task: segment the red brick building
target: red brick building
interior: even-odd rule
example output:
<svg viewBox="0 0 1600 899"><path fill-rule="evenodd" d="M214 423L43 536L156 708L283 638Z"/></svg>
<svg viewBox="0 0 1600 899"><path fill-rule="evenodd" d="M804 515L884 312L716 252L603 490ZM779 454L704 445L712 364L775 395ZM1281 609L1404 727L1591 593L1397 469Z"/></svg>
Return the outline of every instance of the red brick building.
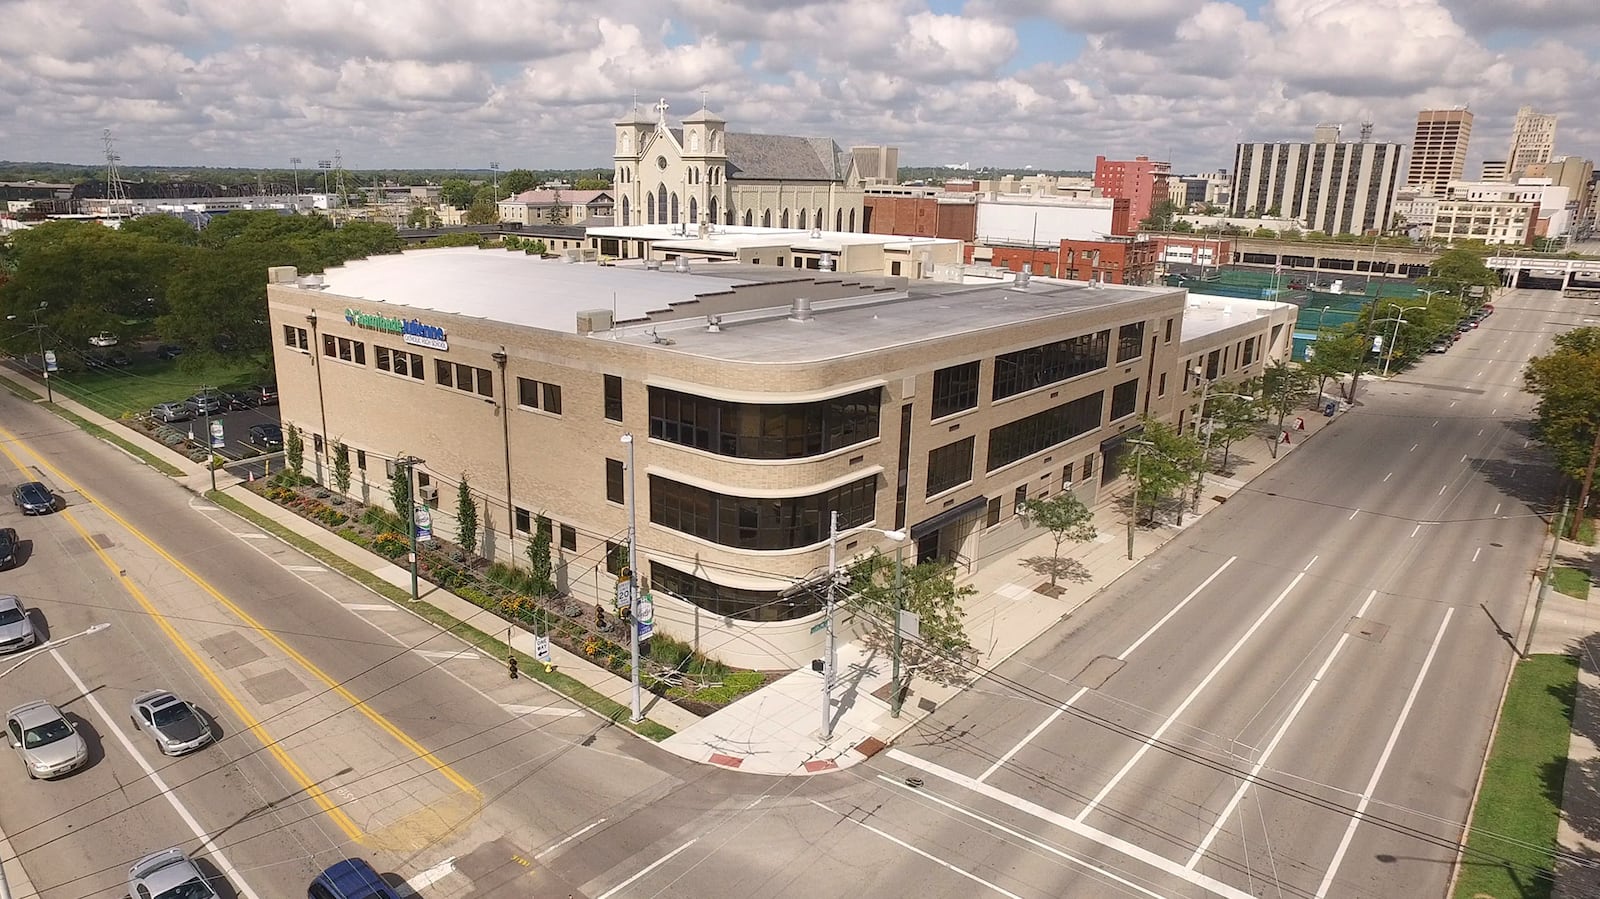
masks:
<svg viewBox="0 0 1600 899"><path fill-rule="evenodd" d="M1107 160L1104 156L1097 156L1093 184L1107 197L1126 199L1130 202L1130 217L1134 228L1150 215L1153 205L1169 196L1167 180L1170 173L1170 163L1150 160L1147 156L1138 156L1134 160L1122 161ZM1129 231L1115 233L1133 233Z"/></svg>
<svg viewBox="0 0 1600 899"><path fill-rule="evenodd" d="M864 197L865 233L954 239L970 243L975 239L977 223L976 194L957 197L876 195L869 193Z"/></svg>
<svg viewBox="0 0 1600 899"><path fill-rule="evenodd" d="M991 265L1021 273L1025 264L1030 264L1035 275L1085 281L1098 280L1104 283L1135 285L1153 285L1157 278L1157 244L1153 241L1096 241L1062 240L1058 248L992 247ZM967 257L970 263L972 252L969 248Z"/></svg>
<svg viewBox="0 0 1600 899"><path fill-rule="evenodd" d="M1215 266L1232 264L1234 248L1232 239L1227 237L1168 234L1153 238L1156 248L1158 262L1178 265Z"/></svg>

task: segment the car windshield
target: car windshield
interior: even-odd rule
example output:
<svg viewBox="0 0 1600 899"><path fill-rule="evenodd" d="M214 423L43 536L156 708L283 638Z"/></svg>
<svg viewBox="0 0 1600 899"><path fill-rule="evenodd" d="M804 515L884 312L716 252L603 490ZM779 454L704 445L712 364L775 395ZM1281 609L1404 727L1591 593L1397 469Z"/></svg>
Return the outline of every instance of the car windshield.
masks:
<svg viewBox="0 0 1600 899"><path fill-rule="evenodd" d="M154 899L215 899L216 893L207 885L203 879L197 876L157 895Z"/></svg>
<svg viewBox="0 0 1600 899"><path fill-rule="evenodd" d="M15 624L23 621L25 617L21 609L15 606L0 607L0 626Z"/></svg>
<svg viewBox="0 0 1600 899"><path fill-rule="evenodd" d="M188 720L192 714L190 709L186 703L178 702L157 710L154 714L154 722L157 726L166 727Z"/></svg>
<svg viewBox="0 0 1600 899"><path fill-rule="evenodd" d="M62 719L57 719L24 731L24 748L35 748L53 743L68 737L72 732L67 723Z"/></svg>

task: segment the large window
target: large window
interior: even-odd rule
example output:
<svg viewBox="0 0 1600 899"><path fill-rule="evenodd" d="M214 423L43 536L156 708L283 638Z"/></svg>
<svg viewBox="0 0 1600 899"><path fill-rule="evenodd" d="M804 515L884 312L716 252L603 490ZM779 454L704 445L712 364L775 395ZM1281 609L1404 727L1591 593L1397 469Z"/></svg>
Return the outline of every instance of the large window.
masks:
<svg viewBox="0 0 1600 899"><path fill-rule="evenodd" d="M760 404L718 400L653 386L649 390L651 437L727 456L756 459L787 459L814 456L878 438L881 390L877 388L810 403Z"/></svg>
<svg viewBox="0 0 1600 899"><path fill-rule="evenodd" d="M358 364L365 365L365 342L329 335L323 335L323 355Z"/></svg>
<svg viewBox="0 0 1600 899"><path fill-rule="evenodd" d="M662 590L715 614L742 620L759 621L781 621L805 616L823 610L822 589L795 592L792 596L780 599L780 591L766 591L727 587L652 560L650 566L652 590Z"/></svg>
<svg viewBox="0 0 1600 899"><path fill-rule="evenodd" d="M309 347L306 329L284 324L283 329L285 346L302 351L308 351Z"/></svg>
<svg viewBox="0 0 1600 899"><path fill-rule="evenodd" d="M436 358L436 383L443 386L452 386L459 390L476 393L482 396L492 398L494 394L492 375L490 370L453 362Z"/></svg>
<svg viewBox="0 0 1600 899"><path fill-rule="evenodd" d="M1142 353L1142 349L1145 323L1142 321L1123 325L1119 328L1116 361L1122 363L1139 357Z"/></svg>
<svg viewBox="0 0 1600 899"><path fill-rule="evenodd" d="M975 437L970 436L964 439L930 451L929 455L926 496L932 496L971 480L974 455Z"/></svg>
<svg viewBox="0 0 1600 899"><path fill-rule="evenodd" d="M990 430L987 467L990 472L1006 465L1093 430L1099 427L1104 401L1102 390Z"/></svg>
<svg viewBox="0 0 1600 899"><path fill-rule="evenodd" d="M838 510L840 530L864 524L874 517L878 476L873 475L822 493L799 497L757 498L730 496L653 475L650 479L650 522L726 546L758 550L784 550L816 545L828 539L830 512Z"/></svg>
<svg viewBox="0 0 1600 899"><path fill-rule="evenodd" d="M424 378L423 363L422 357L418 354L402 350L393 349L375 344L374 350L376 367L380 370L420 380Z"/></svg>
<svg viewBox="0 0 1600 899"><path fill-rule="evenodd" d="M995 362L995 378L991 398L997 400L1104 368L1108 363L1110 332L1106 330L997 356Z"/></svg>
<svg viewBox="0 0 1600 899"><path fill-rule="evenodd" d="M937 370L934 374L932 405L932 418L936 419L976 407L978 403L979 362L974 361Z"/></svg>
<svg viewBox="0 0 1600 899"><path fill-rule="evenodd" d="M620 460L607 458L606 463L606 492L607 500L614 503L621 504L625 502L625 476L624 463Z"/></svg>
<svg viewBox="0 0 1600 899"><path fill-rule="evenodd" d="M1120 418L1133 414L1136 410L1139 380L1136 378L1116 385L1113 389L1110 416L1110 420L1114 421Z"/></svg>
<svg viewBox="0 0 1600 899"><path fill-rule="evenodd" d="M517 381L518 387L518 405L531 409L539 409L558 416L562 412L561 389L559 385L518 377Z"/></svg>

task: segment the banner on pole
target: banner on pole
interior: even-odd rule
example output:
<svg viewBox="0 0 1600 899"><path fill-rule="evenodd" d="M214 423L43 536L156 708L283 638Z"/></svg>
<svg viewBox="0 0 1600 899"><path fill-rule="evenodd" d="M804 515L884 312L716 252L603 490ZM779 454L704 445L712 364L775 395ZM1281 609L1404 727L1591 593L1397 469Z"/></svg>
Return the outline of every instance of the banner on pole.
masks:
<svg viewBox="0 0 1600 899"><path fill-rule="evenodd" d="M431 515L425 506L417 505L415 509L415 537L418 542L430 542L432 538Z"/></svg>
<svg viewBox="0 0 1600 899"><path fill-rule="evenodd" d="M649 639L653 633L653 602L649 596L640 596L635 617L635 623L638 630L638 640L643 641Z"/></svg>
<svg viewBox="0 0 1600 899"><path fill-rule="evenodd" d="M210 446L214 449L221 449L226 446L226 442L224 434L224 426L222 421L212 420L209 426Z"/></svg>

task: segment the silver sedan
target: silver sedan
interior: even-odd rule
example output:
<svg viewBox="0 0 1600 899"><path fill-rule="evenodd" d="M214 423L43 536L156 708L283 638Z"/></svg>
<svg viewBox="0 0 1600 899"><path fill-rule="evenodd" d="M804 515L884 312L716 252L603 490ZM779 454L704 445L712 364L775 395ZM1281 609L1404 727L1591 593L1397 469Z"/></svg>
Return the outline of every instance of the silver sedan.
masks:
<svg viewBox="0 0 1600 899"><path fill-rule="evenodd" d="M188 703L163 689L142 694L132 701L130 715L135 726L153 739L157 747L164 755L179 756L203 747L215 737L211 725Z"/></svg>
<svg viewBox="0 0 1600 899"><path fill-rule="evenodd" d="M87 744L56 707L45 701L39 700L12 709L7 715L6 725L11 747L19 751L30 779L59 777L81 768L88 760Z"/></svg>

